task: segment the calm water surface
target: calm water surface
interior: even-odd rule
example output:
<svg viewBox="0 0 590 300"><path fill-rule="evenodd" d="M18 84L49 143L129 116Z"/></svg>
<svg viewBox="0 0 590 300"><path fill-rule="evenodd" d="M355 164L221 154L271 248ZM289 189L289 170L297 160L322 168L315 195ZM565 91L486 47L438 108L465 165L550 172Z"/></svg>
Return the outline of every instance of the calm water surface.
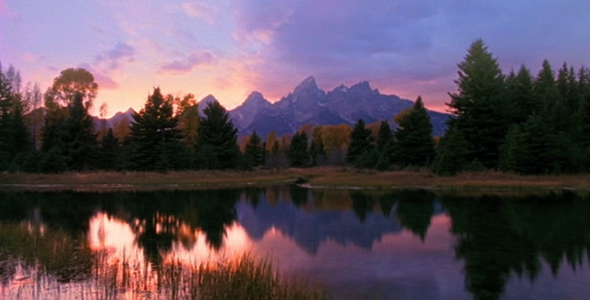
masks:
<svg viewBox="0 0 590 300"><path fill-rule="evenodd" d="M349 295L363 299L590 299L590 198L566 192L513 197L444 195L426 191L365 192L337 190L308 190L286 185L262 189L200 191L196 192L104 193L0 193L0 299L84 299L95 282L88 283L100 267L122 261L138 273L147 273L171 261L189 263L226 259L247 253L270 258L281 271L290 276L307 278L315 284L326 288L337 299ZM150 294L146 294L136 299L148 299ZM96 264L96 257L102 258L102 264Z"/></svg>

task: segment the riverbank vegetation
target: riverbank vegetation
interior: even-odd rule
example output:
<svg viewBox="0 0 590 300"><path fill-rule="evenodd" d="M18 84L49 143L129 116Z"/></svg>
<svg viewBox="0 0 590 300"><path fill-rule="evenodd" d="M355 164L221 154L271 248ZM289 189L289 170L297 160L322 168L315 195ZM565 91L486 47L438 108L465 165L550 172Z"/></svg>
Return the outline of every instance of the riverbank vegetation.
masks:
<svg viewBox="0 0 590 300"><path fill-rule="evenodd" d="M58 174L43 174L9 173L0 174L0 187L4 190L49 190L96 191L100 192L119 191L172 190L197 190L221 188L258 187L286 184L299 184L308 188L369 189L408 189L417 188L439 190L491 190L505 189L529 191L536 189L570 189L582 191L590 191L590 174L538 175L522 175L489 171L475 172L465 172L452 176L439 176L427 170L378 171L340 167L317 167L315 168L296 168L279 170L231 171L188 171L163 173L155 172L93 172L85 173L69 172Z"/></svg>
<svg viewBox="0 0 590 300"><path fill-rule="evenodd" d="M104 120L98 129L88 112L98 92L98 87L91 73L83 69L65 69L44 94L34 85L22 87L20 75L12 65L5 73L0 65L0 171L34 173L86 172L90 171L151 172L210 170L251 170L258 167L285 169L289 167L346 166L369 170L389 171L415 167L426 169L437 175L448 176L474 171L497 171L521 174L576 174L590 171L590 70L584 67L577 70L565 63L556 74L547 60L535 77L525 65L504 75L497 61L482 40L477 40L469 48L463 61L458 64L457 92L450 93L449 111L454 115L447 123L448 129L443 137L432 137L432 126L421 97L417 97L414 105L387 120L368 125L360 118L353 128L347 125L321 126L305 125L294 134L278 137L272 132L265 139L254 132L240 139L228 113L217 101L208 102L205 108L199 108L193 95L175 96L163 93L159 87L155 88L140 111L133 113L131 122L108 129ZM105 115L106 107L101 106L101 115Z"/></svg>

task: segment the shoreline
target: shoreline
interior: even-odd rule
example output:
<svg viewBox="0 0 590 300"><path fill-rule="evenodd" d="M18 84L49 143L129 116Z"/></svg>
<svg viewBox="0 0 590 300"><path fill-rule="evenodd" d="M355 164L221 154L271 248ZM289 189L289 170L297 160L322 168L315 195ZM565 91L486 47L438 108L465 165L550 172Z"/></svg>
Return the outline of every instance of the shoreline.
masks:
<svg viewBox="0 0 590 300"><path fill-rule="evenodd" d="M451 177L437 176L428 171L399 171L381 172L340 167L315 167L317 168L274 170L237 171L192 171L163 173L143 172L102 172L47 174L5 173L0 174L0 191L57 191L104 192L178 190L198 190L232 188L264 187L276 185L295 184L305 188L318 189L383 190L404 189L423 189L437 191L475 191L482 190L519 191L528 192L558 190L590 191L590 174L546 175L527 176L489 171L464 173Z"/></svg>

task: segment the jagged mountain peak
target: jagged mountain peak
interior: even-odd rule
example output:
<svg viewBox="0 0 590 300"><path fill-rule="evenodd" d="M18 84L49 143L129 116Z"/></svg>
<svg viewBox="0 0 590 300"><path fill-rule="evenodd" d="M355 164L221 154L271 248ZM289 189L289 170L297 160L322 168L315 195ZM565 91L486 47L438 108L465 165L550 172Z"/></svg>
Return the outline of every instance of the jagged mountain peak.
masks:
<svg viewBox="0 0 590 300"><path fill-rule="evenodd" d="M205 116L204 111L207 106L211 103L218 102L218 101L213 95L209 94L198 102L198 108L199 114L201 117Z"/></svg>
<svg viewBox="0 0 590 300"><path fill-rule="evenodd" d="M210 94L200 100L198 103L200 105L205 105L209 103L217 102L218 100L212 95Z"/></svg>
<svg viewBox="0 0 590 300"><path fill-rule="evenodd" d="M316 82L315 78L312 76L310 76L305 79L295 88L294 93L297 93L298 91L309 90L317 90L319 89Z"/></svg>
<svg viewBox="0 0 590 300"><path fill-rule="evenodd" d="M252 91L242 105L249 104L269 104L271 103L267 101L260 92L256 91Z"/></svg>
<svg viewBox="0 0 590 300"><path fill-rule="evenodd" d="M349 91L349 87L348 87L343 84L339 85L341 86L336 87L333 91L333 92L340 91L338 92L343 92L345 93Z"/></svg>
<svg viewBox="0 0 590 300"><path fill-rule="evenodd" d="M357 92L363 94L369 94L373 92L373 90L371 87L369 82L367 81L362 81L350 87L350 91L355 92Z"/></svg>

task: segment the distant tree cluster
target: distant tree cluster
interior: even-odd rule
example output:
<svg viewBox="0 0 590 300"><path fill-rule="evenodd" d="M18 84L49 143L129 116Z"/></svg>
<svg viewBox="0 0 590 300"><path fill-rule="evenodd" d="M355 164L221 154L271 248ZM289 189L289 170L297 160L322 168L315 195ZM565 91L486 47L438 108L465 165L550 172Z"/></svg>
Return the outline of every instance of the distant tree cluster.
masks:
<svg viewBox="0 0 590 300"><path fill-rule="evenodd" d="M590 70L582 67L577 72L566 64L555 74L548 61L544 61L541 70L535 78L525 66L505 76L482 40L477 40L470 47L464 60L458 66L457 93L450 93L451 100L447 105L455 117L450 119L444 138L432 137L433 128L421 97L417 98L413 106L392 117L392 125L386 120L368 125L361 119L352 127L345 124L328 126L305 125L293 135L276 136L273 131L264 139L255 132L238 142L237 131L224 107L217 101L209 103L201 116L193 94L187 94L181 98L165 94L156 87L140 111L134 114L131 121L124 120L108 129L105 122L97 129L89 112L99 89L91 73L83 69L65 69L54 81L52 87L42 94L37 84L22 86L20 73L12 65L5 71L0 64L0 171L57 173L67 171L113 170L158 171L209 169L236 169L304 167L327 165L349 165L359 168L386 170L406 168L428 168L439 175L453 175L463 171L493 169L524 174L590 172ZM103 118L106 114L106 103L99 107Z"/></svg>

